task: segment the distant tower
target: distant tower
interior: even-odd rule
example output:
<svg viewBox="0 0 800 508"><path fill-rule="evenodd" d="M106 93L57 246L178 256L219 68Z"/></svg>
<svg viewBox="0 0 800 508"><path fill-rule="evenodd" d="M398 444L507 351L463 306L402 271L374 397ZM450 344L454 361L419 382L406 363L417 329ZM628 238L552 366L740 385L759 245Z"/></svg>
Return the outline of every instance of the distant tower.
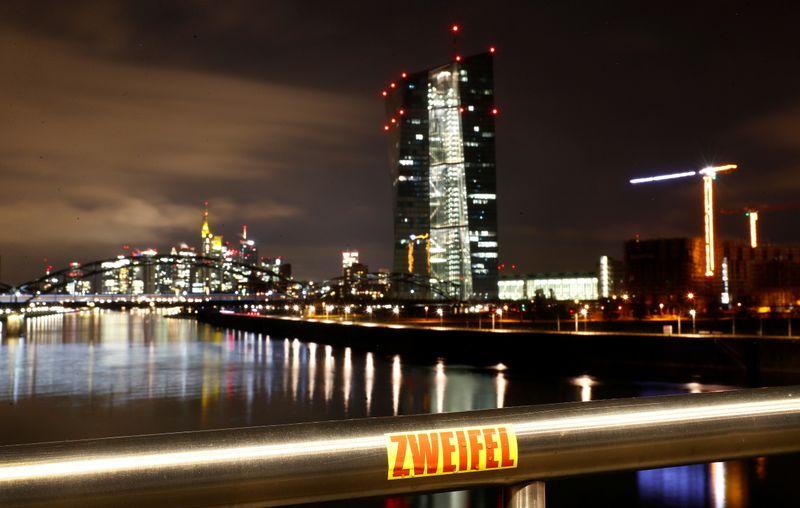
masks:
<svg viewBox="0 0 800 508"><path fill-rule="evenodd" d="M258 264L258 255L254 240L247 238L247 226L243 225L242 233L240 241L240 262L247 264L254 265Z"/></svg>
<svg viewBox="0 0 800 508"><path fill-rule="evenodd" d="M208 221L208 204L207 200L204 204L203 221L201 229L201 237L202 247L201 251L203 256L210 256L212 252L212 247L214 239L214 235L211 233Z"/></svg>
<svg viewBox="0 0 800 508"><path fill-rule="evenodd" d="M418 287L398 288L400 297L447 297L461 300L498 298L498 254L495 149L495 116L498 112L493 89L493 47L488 52L466 57L455 55L452 61L439 67L410 74L403 73L381 93L386 99L387 121L383 128L388 137L394 200L394 272L411 274L425 279L436 291L428 295Z"/></svg>

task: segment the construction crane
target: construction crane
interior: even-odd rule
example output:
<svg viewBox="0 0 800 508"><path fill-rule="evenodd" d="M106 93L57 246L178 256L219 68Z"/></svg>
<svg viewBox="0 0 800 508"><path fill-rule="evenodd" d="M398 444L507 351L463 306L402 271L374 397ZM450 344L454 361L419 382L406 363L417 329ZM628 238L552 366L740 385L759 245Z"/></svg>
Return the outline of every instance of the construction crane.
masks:
<svg viewBox="0 0 800 508"><path fill-rule="evenodd" d="M703 188L705 243L705 276L712 277L715 271L714 234L713 183L718 173L735 170L739 167L735 164L728 164L719 166L706 167L697 171L690 171L640 178L635 178L630 180L631 184L649 183L695 176L702 176L703 180Z"/></svg>
<svg viewBox="0 0 800 508"><path fill-rule="evenodd" d="M763 212L768 211L777 211L793 209L800 209L800 202L791 202L789 203L763 204L752 206L748 206L737 208L721 209L719 213L729 215L743 213L748 219L749 224L750 242L751 249L759 246L758 235L758 228L757 224L759 219L759 211Z"/></svg>

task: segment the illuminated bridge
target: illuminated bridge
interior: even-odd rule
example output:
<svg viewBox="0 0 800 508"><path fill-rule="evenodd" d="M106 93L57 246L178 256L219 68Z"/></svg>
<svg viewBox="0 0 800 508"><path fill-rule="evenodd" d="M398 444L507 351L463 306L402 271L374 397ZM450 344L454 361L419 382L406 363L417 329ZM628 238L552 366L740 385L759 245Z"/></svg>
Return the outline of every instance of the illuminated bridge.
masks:
<svg viewBox="0 0 800 508"><path fill-rule="evenodd" d="M269 297L280 298L305 296L308 285L270 268L214 257L165 255L159 256L135 255L94 261L80 265L76 264L17 285L0 284L0 302L22 304L33 302L68 303L148 302L169 303L175 302L226 301Z"/></svg>
<svg viewBox="0 0 800 508"><path fill-rule="evenodd" d="M448 300L447 295L427 278L409 273L362 273L354 277L339 277L318 283L296 280L272 266L267 267L243 263L219 257L168 255L132 255L99 260L70 266L14 286L0 282L0 304L17 307L33 304L75 306L98 305L107 306L150 305L164 306L169 305L194 306L209 303L225 304L293 300L311 301L330 300L354 302L365 302L387 299L395 288L402 288L404 294L418 294L421 300Z"/></svg>

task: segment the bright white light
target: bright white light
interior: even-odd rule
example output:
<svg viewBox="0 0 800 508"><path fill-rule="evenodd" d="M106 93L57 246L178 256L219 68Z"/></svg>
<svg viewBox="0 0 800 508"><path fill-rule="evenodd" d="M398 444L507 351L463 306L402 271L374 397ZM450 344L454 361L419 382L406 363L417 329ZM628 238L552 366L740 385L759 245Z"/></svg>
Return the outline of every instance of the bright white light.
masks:
<svg viewBox="0 0 800 508"><path fill-rule="evenodd" d="M730 164L726 165L711 167L707 167L702 169L697 173L704 175L710 175L712 176L719 172L727 171L737 169L738 166L735 164Z"/></svg>
<svg viewBox="0 0 800 508"><path fill-rule="evenodd" d="M689 172L684 172L657 176L631 179L629 183L633 184L646 183L667 180L680 178L694 176L699 173L695 171L687 171Z"/></svg>

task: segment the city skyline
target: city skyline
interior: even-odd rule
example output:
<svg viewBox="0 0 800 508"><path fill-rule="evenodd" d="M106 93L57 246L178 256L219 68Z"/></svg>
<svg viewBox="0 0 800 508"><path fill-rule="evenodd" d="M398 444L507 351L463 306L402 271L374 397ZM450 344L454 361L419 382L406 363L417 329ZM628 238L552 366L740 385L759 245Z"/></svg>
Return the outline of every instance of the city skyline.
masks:
<svg viewBox="0 0 800 508"><path fill-rule="evenodd" d="M45 257L55 266L107 257L129 242L163 248L195 239L198 203L208 199L219 213L216 229L233 232L245 222L262 248L292 261L299 279L322 279L338 272L338 252L350 246L375 268L392 267L391 184L387 172L380 89L398 73L449 61L453 48L448 28L455 21L463 27L458 43L467 55L496 44L498 199L500 262L519 266L519 273L590 270L601 253L619 257L623 242L639 234L643 238L701 236L700 195L696 186L678 181L634 190L626 182L634 176L691 170L722 161L740 164L740 172L717 182L718 209L793 201L799 189L800 81L793 31L797 7L717 3L648 6L623 2L611 6L535 4L517 8L471 3L432 7L420 1L399 13L379 5L326 6L316 10L241 2L219 9L195 2L160 6L121 2L7 2L0 6L0 63L6 74L0 85L5 103L0 113L6 134L0 144L3 197L0 201L0 251L3 283L27 280L43 273ZM795 211L765 213L759 224L765 241L795 243L800 222ZM737 216L718 216L721 237L747 238L747 221Z"/></svg>

